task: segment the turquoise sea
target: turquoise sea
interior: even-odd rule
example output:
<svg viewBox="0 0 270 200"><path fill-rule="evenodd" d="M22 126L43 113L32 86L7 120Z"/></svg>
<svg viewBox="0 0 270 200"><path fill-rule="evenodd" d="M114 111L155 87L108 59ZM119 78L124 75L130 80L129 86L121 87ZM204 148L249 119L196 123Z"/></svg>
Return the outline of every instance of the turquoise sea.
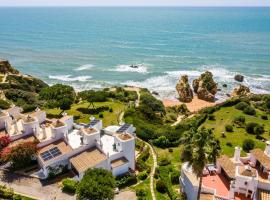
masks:
<svg viewBox="0 0 270 200"><path fill-rule="evenodd" d="M69 7L41 8L37 7L15 8L1 7L0 12L0 58L7 59L17 68L24 73L40 77L50 84L59 82L72 85L79 90L83 89L100 88L116 85L132 85L144 87L159 92L161 97L168 97L172 98L176 97L175 85L180 75L187 74L192 79L205 70L212 71L221 88L223 83L228 83L229 87L219 92L219 97L224 97L236 84L233 78L237 72L245 75L244 83L250 87L254 93L270 93L270 8L141 8L91 8ZM140 65L136 69L128 67L132 64Z"/></svg>

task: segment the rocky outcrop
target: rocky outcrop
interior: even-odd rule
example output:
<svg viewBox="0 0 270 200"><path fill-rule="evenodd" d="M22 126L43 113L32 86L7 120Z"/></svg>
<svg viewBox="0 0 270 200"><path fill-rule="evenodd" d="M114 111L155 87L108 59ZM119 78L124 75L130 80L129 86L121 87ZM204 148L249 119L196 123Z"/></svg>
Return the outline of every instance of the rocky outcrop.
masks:
<svg viewBox="0 0 270 200"><path fill-rule="evenodd" d="M179 95L179 100L182 102L191 102L193 98L193 92L188 82L188 76L186 75L183 76L182 75L179 81L176 86L176 89Z"/></svg>
<svg viewBox="0 0 270 200"><path fill-rule="evenodd" d="M243 82L244 80L244 76L239 74L235 75L234 79L239 82Z"/></svg>
<svg viewBox="0 0 270 200"><path fill-rule="evenodd" d="M4 74L8 73L15 74L19 74L19 71L14 68L10 65L9 61L5 60L1 60L0 58L0 73Z"/></svg>
<svg viewBox="0 0 270 200"><path fill-rule="evenodd" d="M234 89L231 95L232 96L245 96L250 94L250 90L247 86L241 85L240 85Z"/></svg>
<svg viewBox="0 0 270 200"><path fill-rule="evenodd" d="M201 76L197 79L194 80L192 85L193 85L194 92L197 93L198 98L203 100L210 101L214 101L215 99L215 94L216 94L218 89L217 87L217 83L214 81L212 72L206 71L205 73L201 74Z"/></svg>

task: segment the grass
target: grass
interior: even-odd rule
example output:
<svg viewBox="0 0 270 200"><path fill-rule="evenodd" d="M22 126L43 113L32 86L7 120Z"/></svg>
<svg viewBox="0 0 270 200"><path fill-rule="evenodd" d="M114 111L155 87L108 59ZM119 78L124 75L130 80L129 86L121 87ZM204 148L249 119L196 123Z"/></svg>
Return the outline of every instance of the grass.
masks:
<svg viewBox="0 0 270 200"><path fill-rule="evenodd" d="M168 148L164 149L156 147L154 147L157 154L158 161L158 163L161 158L166 157L171 161L171 163L175 168L180 169L181 163L180 157L181 147L179 146L180 147L169 148L173 150L173 152L169 152L169 149Z"/></svg>
<svg viewBox="0 0 270 200"><path fill-rule="evenodd" d="M235 124L233 127L234 131L230 133L225 131L225 126L228 124L233 125L233 121L236 116L244 116L246 119L246 123L253 122L263 125L266 131L261 136L269 140L270 138L270 125L269 120L262 120L261 117L264 113L265 116L266 114L259 110L256 110L256 116L245 115L242 111L238 110L233 107L224 107L217 111L213 115L215 116L215 120L211 120L207 119L201 126L212 129L215 135L220 141L222 150L221 154L225 154L229 156L233 156L235 146L242 146L243 140L246 139L253 139L255 143L255 148L265 149L265 143L255 138L255 135L248 134L244 128L237 127ZM231 146L226 145L229 141L233 145ZM221 137L223 132L226 136L226 138ZM270 118L269 113L267 118Z"/></svg>
<svg viewBox="0 0 270 200"><path fill-rule="evenodd" d="M150 177L149 177L134 187L132 187L130 188L135 190L138 189L142 189L146 191L146 194L145 199L150 200L152 199L150 187Z"/></svg>
<svg viewBox="0 0 270 200"><path fill-rule="evenodd" d="M113 112L106 111L100 112L102 113L104 117L102 119L104 127L105 126L113 125L118 124L118 120L120 113L124 111L126 107L124 103L116 101L108 101L106 102L95 102L94 105L96 107L107 106L110 108L112 108ZM89 117L94 116L95 118L99 118L99 114L95 115L85 114L79 111L78 112L78 108L88 108L90 103L86 102L80 102L80 103L72 105L71 109L64 111L67 113L74 116L80 118L75 120L78 123L89 123ZM45 111L49 114L55 115L59 115L61 113L61 109L45 109Z"/></svg>

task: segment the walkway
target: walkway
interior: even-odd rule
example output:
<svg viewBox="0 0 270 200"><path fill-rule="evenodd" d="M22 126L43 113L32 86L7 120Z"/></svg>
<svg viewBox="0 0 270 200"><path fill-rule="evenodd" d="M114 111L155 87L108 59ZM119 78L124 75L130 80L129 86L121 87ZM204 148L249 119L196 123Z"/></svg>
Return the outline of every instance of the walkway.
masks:
<svg viewBox="0 0 270 200"><path fill-rule="evenodd" d="M151 153L153 157L154 164L151 171L150 176L150 187L152 198L152 200L156 200L156 198L154 188L154 177L155 171L157 167L157 157L155 152L152 146L148 143L144 141L143 141L150 149ZM137 138L137 139L142 141L141 139Z"/></svg>
<svg viewBox="0 0 270 200"><path fill-rule="evenodd" d="M8 187L13 188L14 192L23 195L36 199L41 200L63 200L61 199L70 200L76 200L75 196L72 196L68 194L62 192L61 189L57 183L53 184L47 184L41 183L39 179L33 178L28 177L11 173L0 171L0 183L1 185L5 185Z"/></svg>
<svg viewBox="0 0 270 200"><path fill-rule="evenodd" d="M137 97L138 97L135 103L135 107L138 107L140 103L140 88L136 87L125 87L124 89L128 91L135 91L137 93Z"/></svg>

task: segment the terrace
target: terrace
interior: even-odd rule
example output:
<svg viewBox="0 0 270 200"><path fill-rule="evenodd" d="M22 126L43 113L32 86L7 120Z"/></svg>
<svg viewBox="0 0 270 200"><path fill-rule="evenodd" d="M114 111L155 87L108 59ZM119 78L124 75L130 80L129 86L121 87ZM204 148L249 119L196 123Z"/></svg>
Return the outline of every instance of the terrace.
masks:
<svg viewBox="0 0 270 200"><path fill-rule="evenodd" d="M119 152L115 149L117 148L114 148L115 141L113 140L115 140L113 136L107 135L106 134L101 137L102 148L105 153L111 155L118 153Z"/></svg>

